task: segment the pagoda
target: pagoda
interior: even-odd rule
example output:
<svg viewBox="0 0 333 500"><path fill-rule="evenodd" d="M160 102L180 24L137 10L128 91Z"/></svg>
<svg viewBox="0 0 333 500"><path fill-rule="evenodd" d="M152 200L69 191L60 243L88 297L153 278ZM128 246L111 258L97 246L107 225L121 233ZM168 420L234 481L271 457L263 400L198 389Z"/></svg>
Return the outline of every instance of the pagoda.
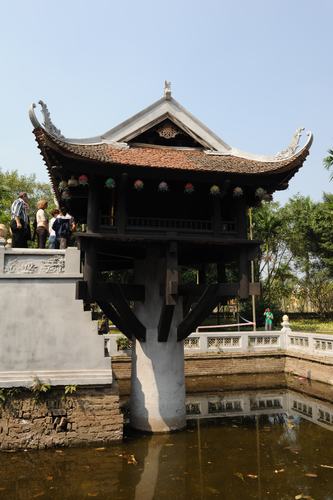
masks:
<svg viewBox="0 0 333 500"><path fill-rule="evenodd" d="M83 280L77 283L77 298L89 303L95 302L115 325L133 342L131 404L131 422L134 427L147 431L160 432L182 428L185 424L185 398L183 341L205 319L218 303L237 297L242 300L259 293L259 283L251 283L249 268L259 249L259 242L248 238L247 209L271 198L274 191L286 189L290 180L306 160L312 141L312 134L308 133L305 145L299 146L302 129L297 130L289 146L274 156L261 156L245 153L228 145L172 98L170 84L166 81L163 98L102 135L86 139L67 139L52 122L46 103L39 101L44 120L41 124L35 113L36 104L31 105L30 116L39 149L46 165L58 205L65 205L82 229L77 235L77 242L82 252ZM197 271L197 283L182 283L180 271L183 267ZM215 269L215 279L207 279L207 267ZM112 278L122 275L122 280Z"/></svg>

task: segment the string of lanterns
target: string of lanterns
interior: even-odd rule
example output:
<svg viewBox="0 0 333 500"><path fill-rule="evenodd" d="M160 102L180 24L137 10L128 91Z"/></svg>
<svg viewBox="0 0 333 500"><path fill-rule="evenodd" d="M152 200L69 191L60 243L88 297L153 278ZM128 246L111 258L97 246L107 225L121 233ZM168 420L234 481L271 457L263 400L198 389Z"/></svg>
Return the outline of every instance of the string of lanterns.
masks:
<svg viewBox="0 0 333 500"><path fill-rule="evenodd" d="M89 186L89 180L87 175L81 174L77 179L73 175L67 180L61 180L58 185L58 189L61 193L62 199L67 200L71 198L71 193L70 188L83 187ZM258 187L255 192L255 197L260 200L270 201L272 197L265 189ZM209 189L210 196L216 197L221 195L221 190L219 186L213 183ZM157 188L158 192L165 193L170 192L169 184L163 180L158 184ZM105 180L104 187L112 191L116 186L116 182L114 178L110 177ZM184 193L191 196L195 191L195 187L191 182L187 182L184 186ZM144 188L144 182L140 179L136 179L133 183L133 188L140 193ZM232 196L235 198L241 198L244 194L242 187L236 186L232 191Z"/></svg>

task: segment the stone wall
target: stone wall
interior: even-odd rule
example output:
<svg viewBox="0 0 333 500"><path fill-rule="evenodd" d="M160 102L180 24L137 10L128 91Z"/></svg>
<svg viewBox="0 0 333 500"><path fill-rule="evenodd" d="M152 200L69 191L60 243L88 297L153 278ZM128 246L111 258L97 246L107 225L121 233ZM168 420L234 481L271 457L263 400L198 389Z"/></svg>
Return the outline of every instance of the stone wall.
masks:
<svg viewBox="0 0 333 500"><path fill-rule="evenodd" d="M48 392L33 394L30 390L19 388L12 390L6 390L2 393L6 398L0 406L0 450L36 449L89 445L93 443L104 444L121 440L123 435L123 417L119 409L118 388L114 384L111 386L88 388L79 388L72 394L65 396L64 388L51 388Z"/></svg>
<svg viewBox="0 0 333 500"><path fill-rule="evenodd" d="M103 385L112 383L112 375L110 358L104 356L104 338L97 333L97 322L92 320L91 311L84 311L83 301L75 299L77 281L82 279L80 268L80 251L73 246L65 250L23 249L0 249L0 297L1 313L0 336L0 387L15 387L30 386L36 378L53 386L73 384L82 385Z"/></svg>
<svg viewBox="0 0 333 500"><path fill-rule="evenodd" d="M317 356L309 356L299 353L285 352L280 350L260 353L211 353L205 354L201 353L189 355L185 355L185 373L186 377L238 375L248 376L257 374L259 377L267 374L290 373L305 378L333 385L333 362L332 358ZM123 388L127 391L125 382L130 379L131 369L131 358L127 355L115 356L112 359L112 367L115 378L119 381L121 393L123 393Z"/></svg>

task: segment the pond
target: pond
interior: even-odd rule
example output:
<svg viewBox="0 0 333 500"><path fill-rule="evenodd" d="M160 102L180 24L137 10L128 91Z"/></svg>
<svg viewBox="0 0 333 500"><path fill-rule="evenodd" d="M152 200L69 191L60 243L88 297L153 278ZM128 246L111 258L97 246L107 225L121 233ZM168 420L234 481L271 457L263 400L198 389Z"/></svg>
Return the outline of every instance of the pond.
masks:
<svg viewBox="0 0 333 500"><path fill-rule="evenodd" d="M184 431L166 435L144 435L126 429L123 443L105 447L0 453L0 498L7 500L25 500L37 498L54 499L79 499L89 498L126 500L175 499L209 499L218 498L227 500L244 499L300 499L333 500L333 399L326 399L324 390L314 391L310 394L287 388L270 389L202 392L187 394L188 426ZM331 387L327 393L331 398Z"/></svg>

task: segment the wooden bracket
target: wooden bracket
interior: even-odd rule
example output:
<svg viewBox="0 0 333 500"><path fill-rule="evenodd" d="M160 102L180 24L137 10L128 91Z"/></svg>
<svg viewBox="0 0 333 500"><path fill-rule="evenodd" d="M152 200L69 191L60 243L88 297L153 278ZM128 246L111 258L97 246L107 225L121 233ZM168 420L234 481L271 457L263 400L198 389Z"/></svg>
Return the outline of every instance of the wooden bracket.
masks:
<svg viewBox="0 0 333 500"><path fill-rule="evenodd" d="M187 336L191 334L196 327L204 320L219 301L219 284L215 284L207 286L205 290L201 296L196 304L190 310L183 320L179 325L177 331L177 340L179 341L184 340Z"/></svg>

